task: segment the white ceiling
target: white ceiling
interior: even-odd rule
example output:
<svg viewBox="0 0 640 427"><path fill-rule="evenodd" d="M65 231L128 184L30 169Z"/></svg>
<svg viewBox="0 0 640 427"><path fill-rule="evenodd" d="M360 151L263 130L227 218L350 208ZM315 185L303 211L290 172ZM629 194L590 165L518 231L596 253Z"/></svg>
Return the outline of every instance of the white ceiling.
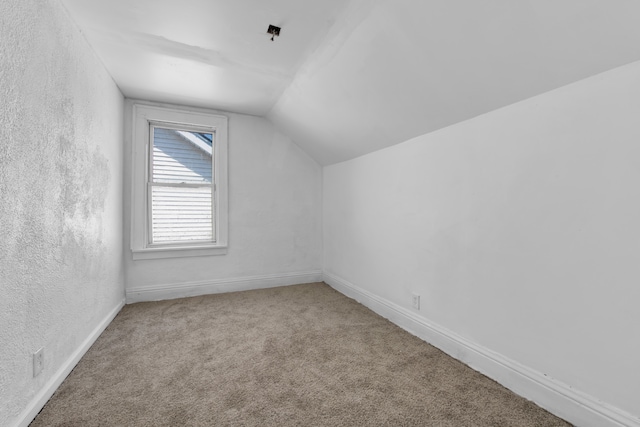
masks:
<svg viewBox="0 0 640 427"><path fill-rule="evenodd" d="M135 98L213 108L258 115L267 113L291 81L298 68L320 42L347 4L347 0L68 0L62 1L104 63L125 96ZM271 24L282 27L281 35L272 43L266 29Z"/></svg>
<svg viewBox="0 0 640 427"><path fill-rule="evenodd" d="M323 165L359 156L640 59L640 0L183 0L62 0L126 96L266 116ZM282 26L282 36L272 43L265 33L269 24Z"/></svg>

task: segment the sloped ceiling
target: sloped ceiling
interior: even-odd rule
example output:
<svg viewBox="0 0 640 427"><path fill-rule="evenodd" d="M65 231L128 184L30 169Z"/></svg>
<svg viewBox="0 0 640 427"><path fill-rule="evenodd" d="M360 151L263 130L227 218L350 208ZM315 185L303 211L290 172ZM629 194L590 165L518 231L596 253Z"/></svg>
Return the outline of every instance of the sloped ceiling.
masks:
<svg viewBox="0 0 640 427"><path fill-rule="evenodd" d="M265 115L291 81L299 67L319 44L349 2L343 0L61 0L107 68L126 97L212 108L255 115ZM282 27L282 35L272 42L266 31L270 24Z"/></svg>
<svg viewBox="0 0 640 427"><path fill-rule="evenodd" d="M188 0L176 1L126 0L63 0L126 96L215 108L266 116L322 164L330 164L362 155L640 59L640 0L382 0ZM268 24L282 25L282 36L272 43L264 33Z"/></svg>

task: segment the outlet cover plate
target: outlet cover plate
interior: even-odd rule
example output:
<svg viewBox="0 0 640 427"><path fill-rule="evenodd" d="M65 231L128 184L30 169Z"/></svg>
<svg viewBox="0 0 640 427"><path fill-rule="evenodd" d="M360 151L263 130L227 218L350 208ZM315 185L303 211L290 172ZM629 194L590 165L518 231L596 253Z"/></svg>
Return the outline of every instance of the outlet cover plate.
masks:
<svg viewBox="0 0 640 427"><path fill-rule="evenodd" d="M419 310L420 308L420 295L416 294L412 294L412 305L414 309Z"/></svg>
<svg viewBox="0 0 640 427"><path fill-rule="evenodd" d="M35 377L39 375L42 371L44 366L44 348L40 348L39 350L34 353L33 354L33 376Z"/></svg>

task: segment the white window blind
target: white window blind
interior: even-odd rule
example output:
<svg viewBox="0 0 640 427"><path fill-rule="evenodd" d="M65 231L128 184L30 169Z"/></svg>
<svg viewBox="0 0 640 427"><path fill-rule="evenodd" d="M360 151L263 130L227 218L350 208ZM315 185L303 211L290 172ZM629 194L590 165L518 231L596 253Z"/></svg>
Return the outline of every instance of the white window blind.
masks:
<svg viewBox="0 0 640 427"><path fill-rule="evenodd" d="M174 129L151 124L150 132L151 142L149 176L149 208L150 244L202 242L216 242L214 196L215 186L212 177L215 176L213 169L214 162L213 155L214 133L201 132L185 129Z"/></svg>

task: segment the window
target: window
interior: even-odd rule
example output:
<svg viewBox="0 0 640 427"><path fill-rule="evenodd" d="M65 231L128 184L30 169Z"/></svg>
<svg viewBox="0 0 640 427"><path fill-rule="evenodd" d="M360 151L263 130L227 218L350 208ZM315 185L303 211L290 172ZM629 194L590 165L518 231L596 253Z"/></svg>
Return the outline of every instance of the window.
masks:
<svg viewBox="0 0 640 427"><path fill-rule="evenodd" d="M227 119L223 116L137 104L133 104L133 170L131 247L134 259L144 259L225 254L227 245Z"/></svg>

